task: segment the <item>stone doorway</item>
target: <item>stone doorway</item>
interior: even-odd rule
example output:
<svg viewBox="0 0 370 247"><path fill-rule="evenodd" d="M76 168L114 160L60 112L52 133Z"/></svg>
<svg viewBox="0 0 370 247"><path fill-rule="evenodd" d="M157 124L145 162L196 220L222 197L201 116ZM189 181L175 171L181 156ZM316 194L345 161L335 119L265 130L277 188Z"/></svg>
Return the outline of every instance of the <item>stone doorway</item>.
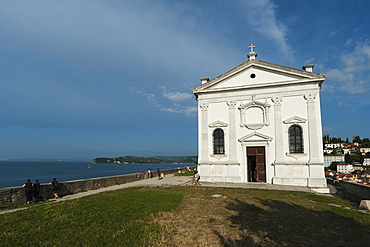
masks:
<svg viewBox="0 0 370 247"><path fill-rule="evenodd" d="M247 173L248 178L248 182L266 182L266 174L265 153L265 147L263 146L261 147L247 147L247 163L248 175Z"/></svg>

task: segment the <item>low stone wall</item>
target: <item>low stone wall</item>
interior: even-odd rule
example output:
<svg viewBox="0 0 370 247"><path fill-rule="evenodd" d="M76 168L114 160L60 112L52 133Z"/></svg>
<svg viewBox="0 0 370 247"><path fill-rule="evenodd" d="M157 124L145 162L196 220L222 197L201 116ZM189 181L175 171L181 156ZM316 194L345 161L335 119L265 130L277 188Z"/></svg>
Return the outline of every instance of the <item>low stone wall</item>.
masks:
<svg viewBox="0 0 370 247"><path fill-rule="evenodd" d="M337 194L338 194L344 198L355 202L359 202L362 200L370 200L370 186L346 181L339 180L334 182L332 179L328 179L328 184L330 184L334 185L337 189Z"/></svg>
<svg viewBox="0 0 370 247"><path fill-rule="evenodd" d="M59 182L60 189L58 193L59 196L63 196L81 192L91 190L132 182L148 178L146 173L136 173L134 174L130 174L115 176L95 178L62 182ZM5 207L10 206L16 204L22 204L26 203L25 191L23 187L11 187L7 188L0 189L0 207ZM42 184L40 190L40 196L43 200L47 199L54 198L51 186L47 184ZM170 169L161 171L164 175L177 173L177 169ZM156 175L156 171L153 171L153 175Z"/></svg>

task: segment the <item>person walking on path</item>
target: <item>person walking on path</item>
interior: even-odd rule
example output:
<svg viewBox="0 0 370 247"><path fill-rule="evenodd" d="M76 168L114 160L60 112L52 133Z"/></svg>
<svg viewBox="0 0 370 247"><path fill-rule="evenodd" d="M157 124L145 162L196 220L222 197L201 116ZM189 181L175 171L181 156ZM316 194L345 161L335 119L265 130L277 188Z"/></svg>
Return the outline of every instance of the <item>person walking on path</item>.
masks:
<svg viewBox="0 0 370 247"><path fill-rule="evenodd" d="M159 168L157 168L157 175L159 181L161 178L161 172Z"/></svg>
<svg viewBox="0 0 370 247"><path fill-rule="evenodd" d="M55 179L57 178L53 178L53 181L50 183L49 183L52 187L52 189L54 196L55 199L58 199L59 197L58 193L59 189L59 184L57 180Z"/></svg>
<svg viewBox="0 0 370 247"><path fill-rule="evenodd" d="M21 186L25 188L25 192L27 203L27 204L31 204L32 200L33 189L32 184L30 180L31 179L27 179L27 182Z"/></svg>
<svg viewBox="0 0 370 247"><path fill-rule="evenodd" d="M200 186L201 185L199 181L200 179L200 175L198 171L195 171L194 180L193 186L194 185Z"/></svg>
<svg viewBox="0 0 370 247"><path fill-rule="evenodd" d="M36 202L39 202L40 200L40 195L39 197L40 191L40 185L39 180L35 180L35 184L34 182L33 187L34 196L36 200Z"/></svg>
<svg viewBox="0 0 370 247"><path fill-rule="evenodd" d="M152 176L150 168L149 167L147 172L148 174L148 178L152 178Z"/></svg>

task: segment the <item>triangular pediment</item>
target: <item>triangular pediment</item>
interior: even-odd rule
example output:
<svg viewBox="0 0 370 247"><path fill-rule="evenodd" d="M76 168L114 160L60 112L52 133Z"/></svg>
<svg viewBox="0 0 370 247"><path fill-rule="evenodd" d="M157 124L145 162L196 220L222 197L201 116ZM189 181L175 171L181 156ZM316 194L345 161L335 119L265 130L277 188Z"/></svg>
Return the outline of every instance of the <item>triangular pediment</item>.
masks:
<svg viewBox="0 0 370 247"><path fill-rule="evenodd" d="M258 87L281 85L288 83L302 82L315 80L322 81L325 79L326 75L312 72L309 72L269 63L258 60L250 60L223 74L193 89L194 93L213 91L233 90L238 89Z"/></svg>
<svg viewBox="0 0 370 247"><path fill-rule="evenodd" d="M304 123L308 120L301 117L295 116L292 117L287 119L283 121L283 123L288 124Z"/></svg>
<svg viewBox="0 0 370 247"><path fill-rule="evenodd" d="M209 125L210 128L226 127L228 126L228 124L224 122L217 120L219 121L216 121L210 124Z"/></svg>
<svg viewBox="0 0 370 247"><path fill-rule="evenodd" d="M253 132L253 133L247 135L237 140L240 142L271 142L273 138L263 134L257 132Z"/></svg>

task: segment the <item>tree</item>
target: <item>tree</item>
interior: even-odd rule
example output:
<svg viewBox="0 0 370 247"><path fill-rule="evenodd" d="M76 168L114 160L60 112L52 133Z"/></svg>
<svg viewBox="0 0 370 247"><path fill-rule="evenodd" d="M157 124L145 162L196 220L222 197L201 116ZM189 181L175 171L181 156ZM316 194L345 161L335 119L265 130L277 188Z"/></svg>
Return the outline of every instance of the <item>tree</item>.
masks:
<svg viewBox="0 0 370 247"><path fill-rule="evenodd" d="M359 136L355 136L355 138L353 138L353 143L357 142L357 143L361 144L362 142L361 138Z"/></svg>
<svg viewBox="0 0 370 247"><path fill-rule="evenodd" d="M352 156L348 153L346 154L345 155L345 162L348 164L353 164L354 161Z"/></svg>
<svg viewBox="0 0 370 247"><path fill-rule="evenodd" d="M332 162L329 167L329 169L333 171L337 171L337 168L338 162Z"/></svg>
<svg viewBox="0 0 370 247"><path fill-rule="evenodd" d="M345 162L349 164L355 164L353 163L357 162L361 164L363 163L364 159L364 158L361 154L357 153L352 153L354 154L346 154L345 157Z"/></svg>
<svg viewBox="0 0 370 247"><path fill-rule="evenodd" d="M342 140L339 136L339 138L334 137L332 138L331 139L331 143L341 143L342 141Z"/></svg>

